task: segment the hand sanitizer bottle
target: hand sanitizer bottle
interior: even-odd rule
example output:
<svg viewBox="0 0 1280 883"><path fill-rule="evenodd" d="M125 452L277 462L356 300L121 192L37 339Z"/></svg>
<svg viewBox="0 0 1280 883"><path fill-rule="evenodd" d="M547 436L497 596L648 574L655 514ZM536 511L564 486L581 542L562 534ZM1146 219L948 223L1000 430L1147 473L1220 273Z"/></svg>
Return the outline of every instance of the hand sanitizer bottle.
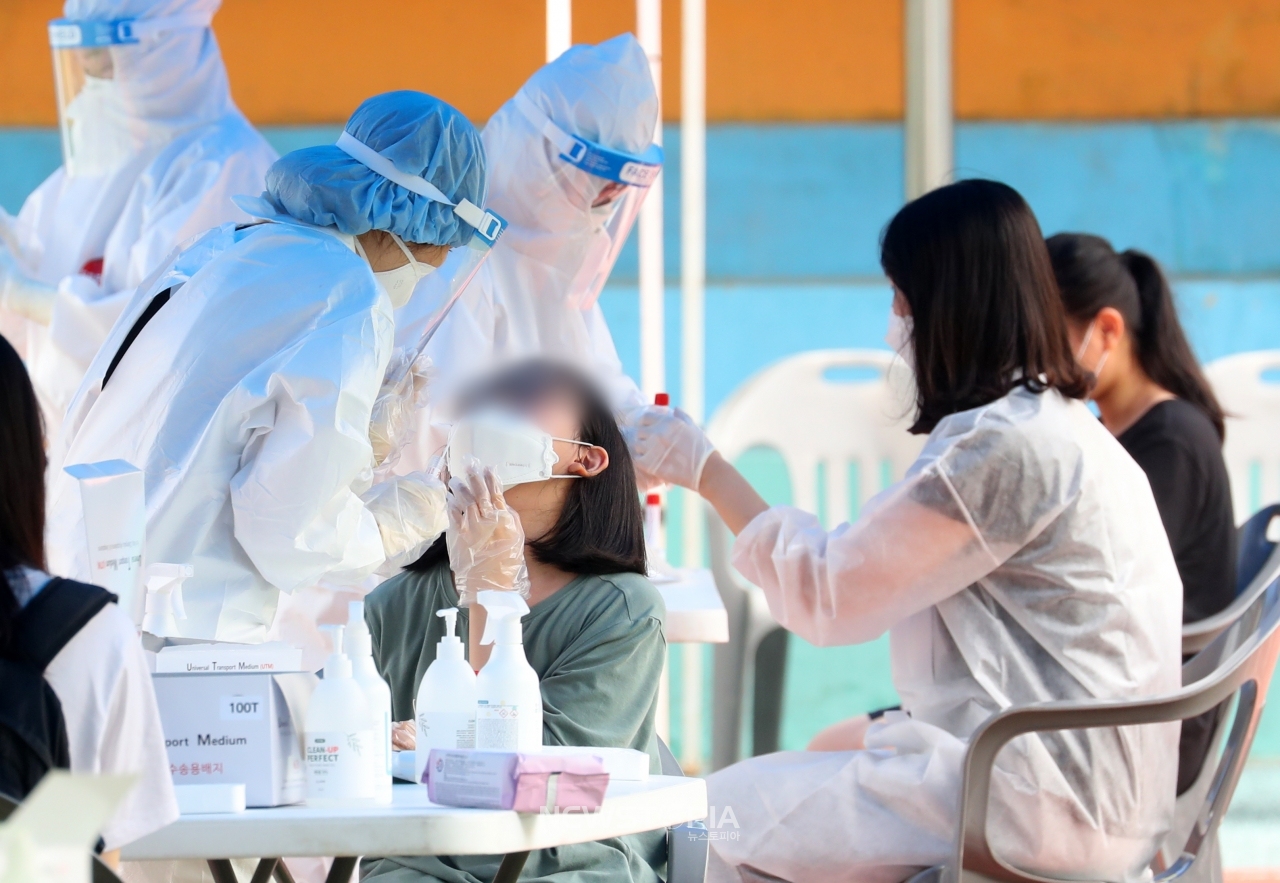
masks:
<svg viewBox="0 0 1280 883"><path fill-rule="evenodd" d="M492 655L477 677L476 748L482 750L513 751L532 754L540 751L542 744L543 713L538 676L529 664L523 649L521 617L530 611L523 598L515 592L487 590L478 593L478 602L486 608L487 620L481 644L494 644Z"/></svg>
<svg viewBox="0 0 1280 883"><path fill-rule="evenodd" d="M350 660L341 652L343 626L325 626L331 637L332 650L324 668L324 676L313 693L305 719L304 753L307 777L307 804L314 806L337 806L371 802L374 795L372 758L375 735L372 717L364 692L354 679Z"/></svg>
<svg viewBox="0 0 1280 883"><path fill-rule="evenodd" d="M415 779L420 783L431 749L475 749L476 705L476 674L465 658L463 642L456 635L457 607L438 610L436 615L446 620L446 635L438 642L435 659L424 673L415 700L416 724Z"/></svg>
<svg viewBox="0 0 1280 883"><path fill-rule="evenodd" d="M344 636L344 649L352 664L354 679L363 691L375 723L375 735L371 759L374 772L374 802L384 804L392 801L391 695L389 687L377 671L372 654L372 637L364 618L364 601L351 601L349 605L348 622Z"/></svg>

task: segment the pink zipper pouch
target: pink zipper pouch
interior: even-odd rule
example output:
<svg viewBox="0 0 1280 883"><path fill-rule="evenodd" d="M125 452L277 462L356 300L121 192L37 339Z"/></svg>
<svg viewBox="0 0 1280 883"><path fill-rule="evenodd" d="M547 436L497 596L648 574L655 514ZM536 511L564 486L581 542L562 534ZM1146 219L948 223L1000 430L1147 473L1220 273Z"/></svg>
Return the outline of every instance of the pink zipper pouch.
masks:
<svg viewBox="0 0 1280 883"><path fill-rule="evenodd" d="M585 749L582 755L548 755L468 750L432 749L423 776L431 803L450 806L511 810L528 813L594 812L602 806L609 779L602 760Z"/></svg>

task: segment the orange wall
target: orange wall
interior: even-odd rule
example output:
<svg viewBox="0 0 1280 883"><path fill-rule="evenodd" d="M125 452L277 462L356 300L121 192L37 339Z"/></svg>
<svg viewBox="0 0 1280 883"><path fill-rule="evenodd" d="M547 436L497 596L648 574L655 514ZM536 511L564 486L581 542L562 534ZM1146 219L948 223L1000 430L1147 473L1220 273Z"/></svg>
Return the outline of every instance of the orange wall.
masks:
<svg viewBox="0 0 1280 883"><path fill-rule="evenodd" d="M968 119L1083 119L1280 114L1280 3L1275 0L955 0L956 112ZM479 121L485 119L542 62L545 0L498 0L484 5L422 0L227 0L215 21L238 103L259 124L341 121L369 94L395 88L417 88L440 95ZM823 120L883 120L900 118L902 99L902 0L708 0L708 115L714 121ZM0 0L0 124L51 125L55 120L45 21L60 14L60 0ZM575 0L575 41L597 41L633 27L635 0ZM664 0L665 97L667 118L679 118L679 0Z"/></svg>

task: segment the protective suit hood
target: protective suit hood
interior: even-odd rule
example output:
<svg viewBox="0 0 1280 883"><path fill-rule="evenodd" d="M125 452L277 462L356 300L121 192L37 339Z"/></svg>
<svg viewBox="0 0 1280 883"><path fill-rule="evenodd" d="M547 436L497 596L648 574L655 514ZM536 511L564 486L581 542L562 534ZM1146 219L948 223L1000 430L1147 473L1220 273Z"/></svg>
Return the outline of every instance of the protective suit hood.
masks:
<svg viewBox="0 0 1280 883"><path fill-rule="evenodd" d="M490 165L490 205L509 222L505 245L546 259L581 246L573 237L589 237L595 224L586 210L605 182L579 170L567 167L531 121L510 100L490 119L481 136ZM640 153L651 144L658 121L658 98L645 54L632 34L624 34L600 44L575 46L536 72L519 91L563 130L629 153Z"/></svg>

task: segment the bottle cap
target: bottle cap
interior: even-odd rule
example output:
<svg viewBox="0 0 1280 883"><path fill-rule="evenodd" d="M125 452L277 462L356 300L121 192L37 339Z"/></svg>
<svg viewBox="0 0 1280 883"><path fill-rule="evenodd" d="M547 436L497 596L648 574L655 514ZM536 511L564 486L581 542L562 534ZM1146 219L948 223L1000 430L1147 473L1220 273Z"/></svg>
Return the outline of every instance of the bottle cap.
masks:
<svg viewBox="0 0 1280 883"><path fill-rule="evenodd" d="M487 617L481 644L522 644L521 617L529 612L529 608L523 597L513 591L484 590L477 594L477 600L486 609Z"/></svg>
<svg viewBox="0 0 1280 883"><path fill-rule="evenodd" d="M438 641L437 658L458 659L465 659L462 641L456 634L456 623L458 612L457 608L452 607L436 611L436 615L444 619L446 624L446 634Z"/></svg>
<svg viewBox="0 0 1280 883"><path fill-rule="evenodd" d="M661 496L656 493L651 493L646 496L646 505L661 505Z"/></svg>
<svg viewBox="0 0 1280 883"><path fill-rule="evenodd" d="M342 651L344 632L344 625L324 625L319 628L329 636L331 650L324 667L324 676L325 680L348 678L353 676L351 661Z"/></svg>
<svg viewBox="0 0 1280 883"><path fill-rule="evenodd" d="M364 617L364 601L351 601L348 605L348 619L343 638L343 651L349 659L361 658L372 655L372 637Z"/></svg>
<svg viewBox="0 0 1280 883"><path fill-rule="evenodd" d="M654 401L655 405L664 407L669 406L670 402L669 394L665 392L660 392L655 394L655 398Z"/></svg>

